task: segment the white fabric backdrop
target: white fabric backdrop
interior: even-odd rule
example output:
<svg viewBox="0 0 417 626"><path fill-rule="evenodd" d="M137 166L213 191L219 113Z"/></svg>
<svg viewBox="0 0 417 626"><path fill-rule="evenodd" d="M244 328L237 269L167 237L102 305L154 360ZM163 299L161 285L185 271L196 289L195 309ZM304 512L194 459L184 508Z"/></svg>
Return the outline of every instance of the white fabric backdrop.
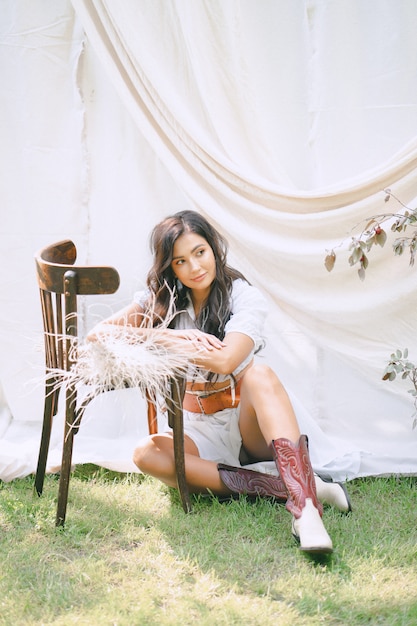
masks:
<svg viewBox="0 0 417 626"><path fill-rule="evenodd" d="M42 414L42 349L41 322L32 255L40 246L71 236L77 244L81 261L116 265L123 281L116 296L84 303L86 326L126 302L143 283L149 263L147 236L155 221L186 206L203 212L229 238L232 262L266 293L271 304L267 356L292 393L302 427L310 436L315 466L346 477L395 472L417 473L417 430L411 430L413 408L406 382L384 383L380 378L391 351L408 346L411 358L417 359L415 331L416 277L406 258L394 258L389 245L372 253L367 277L363 284L348 264L347 242L338 250L338 262L330 275L323 266L325 251L340 243L366 217L398 206L384 203L383 189L389 186L402 201L414 208L417 194L417 13L414 0L279 0L209 0L110 0L1 0L0 26L1 112L1 310L0 479L9 480L34 471ZM75 462L94 462L125 471L132 470L131 449L144 430L144 401L132 390L104 398L92 406L76 439ZM60 424L57 419L49 466L59 465Z"/></svg>

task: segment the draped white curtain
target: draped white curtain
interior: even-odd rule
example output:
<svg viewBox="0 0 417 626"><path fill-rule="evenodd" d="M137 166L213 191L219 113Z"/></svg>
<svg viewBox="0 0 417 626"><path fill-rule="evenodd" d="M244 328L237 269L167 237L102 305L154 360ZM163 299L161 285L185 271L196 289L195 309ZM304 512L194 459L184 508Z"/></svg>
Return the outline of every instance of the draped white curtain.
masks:
<svg viewBox="0 0 417 626"><path fill-rule="evenodd" d="M370 215L402 209L393 199L386 205L383 190L389 188L406 206L417 206L417 12L414 0L128 0L2 0L0 61L3 84L1 96L1 216L1 353L0 478L6 480L32 472L35 466L42 413L42 341L32 253L42 245L71 236L78 245L81 261L116 265L123 279L117 296L85 303L86 326L129 300L133 291L143 284L149 263L147 237L152 225L166 215L187 206L205 214L230 242L230 261L267 295L270 305L266 356L290 390L303 429L310 435L314 464L340 476L417 472L417 430L412 430L413 405L406 381L382 382L381 375L393 349L406 347L417 362L415 323L416 275L407 258L394 257L390 245L372 252L364 283L347 263L349 236L356 224L358 233ZM122 470L133 469L130 457L135 440L144 433L144 401L132 390L94 403L75 441L75 462L95 462ZM329 274L324 267L325 251L339 245L335 269ZM58 419L49 466L59 465L60 433Z"/></svg>

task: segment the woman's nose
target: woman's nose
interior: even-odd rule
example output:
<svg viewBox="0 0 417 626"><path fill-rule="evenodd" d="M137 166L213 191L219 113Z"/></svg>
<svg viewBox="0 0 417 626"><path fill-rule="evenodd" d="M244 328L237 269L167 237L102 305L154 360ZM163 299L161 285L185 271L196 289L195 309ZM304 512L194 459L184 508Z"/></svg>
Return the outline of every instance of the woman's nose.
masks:
<svg viewBox="0 0 417 626"><path fill-rule="evenodd" d="M191 271L193 271L193 272L200 269L200 265L198 260L196 259L192 259L191 262Z"/></svg>

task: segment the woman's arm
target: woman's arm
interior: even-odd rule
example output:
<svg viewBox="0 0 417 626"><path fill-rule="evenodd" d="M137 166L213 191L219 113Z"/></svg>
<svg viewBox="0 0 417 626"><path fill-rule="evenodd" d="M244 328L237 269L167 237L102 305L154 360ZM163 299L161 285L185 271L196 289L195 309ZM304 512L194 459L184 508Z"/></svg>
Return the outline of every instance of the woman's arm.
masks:
<svg viewBox="0 0 417 626"><path fill-rule="evenodd" d="M196 365L219 374L228 375L232 373L247 357L252 351L254 346L254 342L249 336L239 332L230 332L224 337L222 349L216 350L202 350L197 353L192 360Z"/></svg>
<svg viewBox="0 0 417 626"><path fill-rule="evenodd" d="M202 354L204 361L213 350L219 351L225 347L225 343L216 337L196 329L149 328L143 323L145 318L143 309L138 304L134 302L105 320L97 324L87 335L87 341L96 341L105 340L106 336L119 337L125 339L130 335L132 342L144 340L151 336L153 341L169 349L179 349L183 355L189 354L191 362L197 354Z"/></svg>
<svg viewBox="0 0 417 626"><path fill-rule="evenodd" d="M254 340L247 334L233 330L227 332L223 341L212 335L196 329L148 328L144 322L145 317L143 308L137 302L133 302L94 327L87 336L87 341L99 341L110 335L116 339L118 335L125 340L127 335L131 335L132 342L146 340L152 333L152 340L169 349L178 350L185 355L189 354L190 360L197 366L222 375L229 375L242 363L254 348Z"/></svg>
<svg viewBox="0 0 417 626"><path fill-rule="evenodd" d="M123 327L136 328L140 326L144 319L143 310L138 304L132 302L131 304L125 307L108 318L100 322L88 333L87 338L88 341L98 341L100 338L109 334L117 334L117 327Z"/></svg>

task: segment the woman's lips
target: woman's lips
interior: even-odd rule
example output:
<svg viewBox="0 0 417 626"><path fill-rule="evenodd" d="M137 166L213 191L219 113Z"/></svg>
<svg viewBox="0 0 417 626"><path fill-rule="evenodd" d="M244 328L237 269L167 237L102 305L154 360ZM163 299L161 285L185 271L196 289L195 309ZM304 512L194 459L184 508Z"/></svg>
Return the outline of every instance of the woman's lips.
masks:
<svg viewBox="0 0 417 626"><path fill-rule="evenodd" d="M205 273L193 279L193 281L198 282L202 280L206 277L207 273Z"/></svg>

